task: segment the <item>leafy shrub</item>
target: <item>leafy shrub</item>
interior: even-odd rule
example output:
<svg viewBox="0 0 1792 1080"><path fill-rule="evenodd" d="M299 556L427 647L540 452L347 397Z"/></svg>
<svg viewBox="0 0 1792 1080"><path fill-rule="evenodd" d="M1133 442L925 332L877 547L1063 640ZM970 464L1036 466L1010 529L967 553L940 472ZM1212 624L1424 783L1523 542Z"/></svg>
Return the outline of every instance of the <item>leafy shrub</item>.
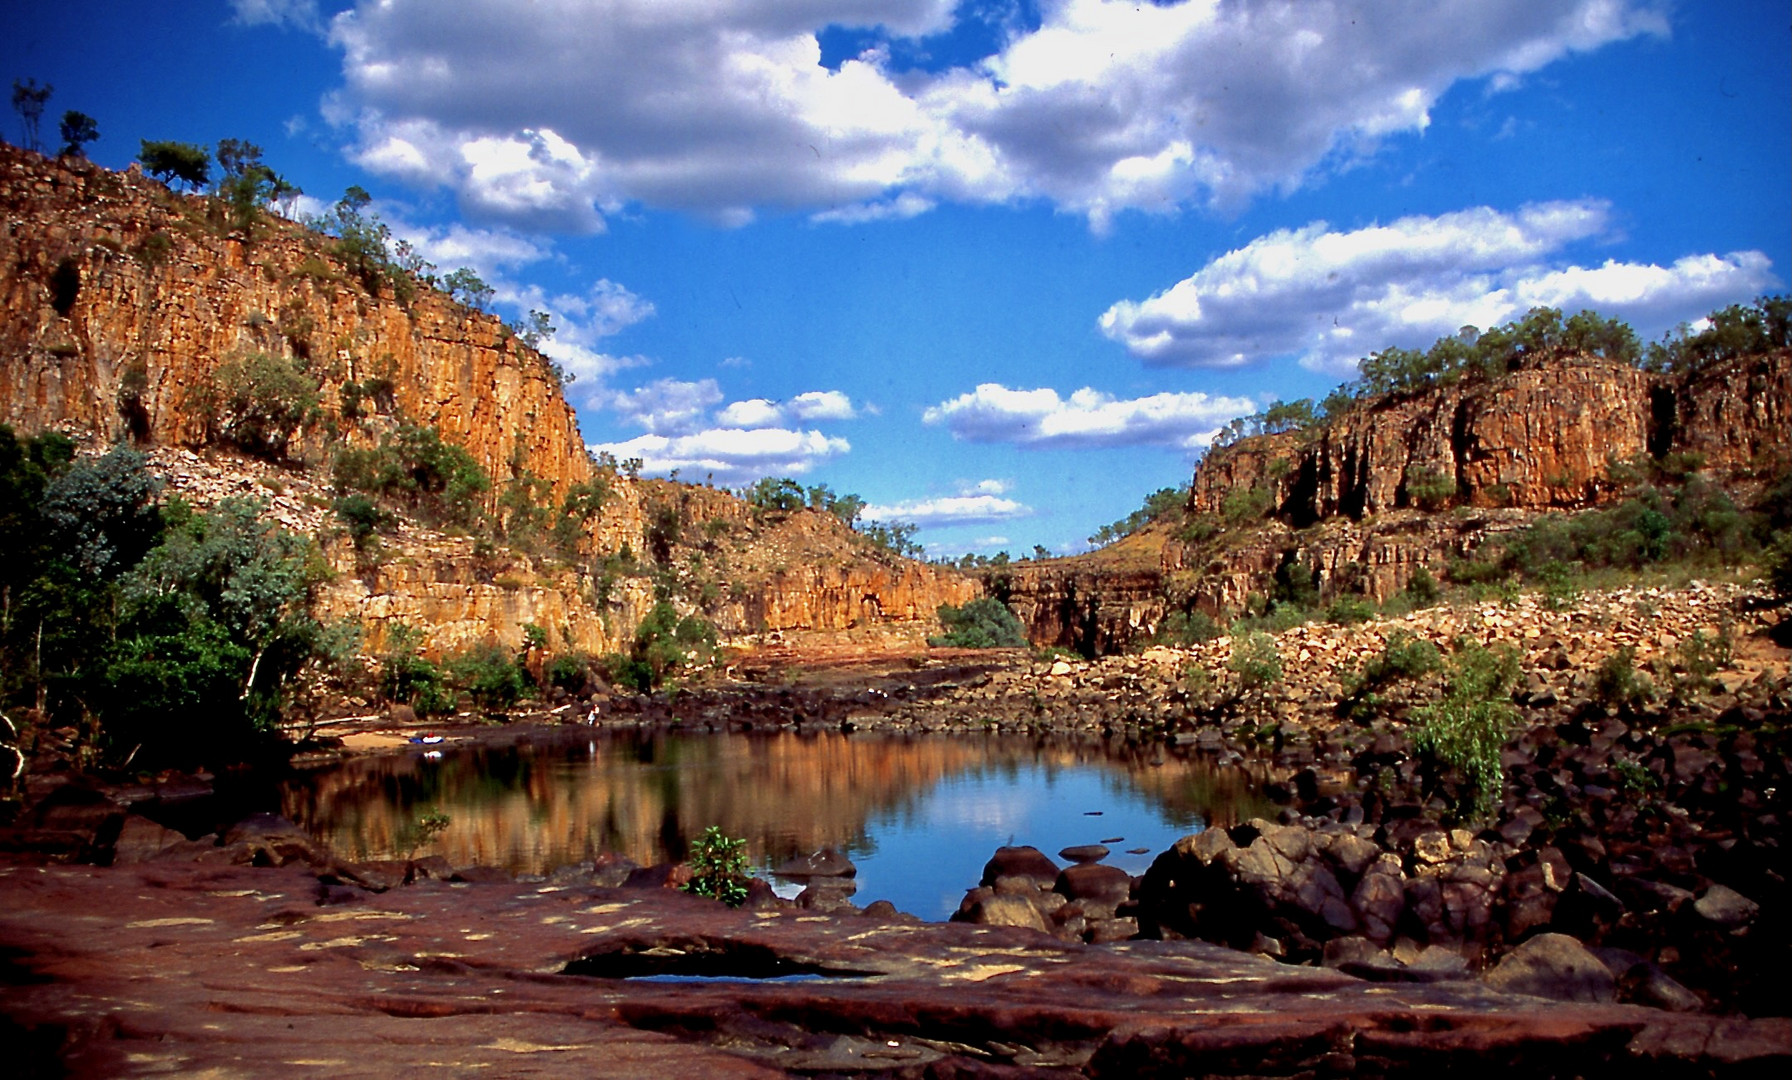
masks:
<svg viewBox="0 0 1792 1080"><path fill-rule="evenodd" d="M1454 479L1431 468L1408 468L1406 475L1406 490L1411 503L1427 511L1436 511L1457 495L1457 485Z"/></svg>
<svg viewBox="0 0 1792 1080"><path fill-rule="evenodd" d="M375 534L389 523L390 519L370 497L360 493L352 493L332 501L332 508L338 519L347 528L356 548L365 549Z"/></svg>
<svg viewBox="0 0 1792 1080"><path fill-rule="evenodd" d="M1593 699L1602 705L1626 714L1634 714L1655 697L1655 688L1652 682L1635 668L1635 647L1625 645L1606 658L1597 669L1592 690Z"/></svg>
<svg viewBox="0 0 1792 1080"><path fill-rule="evenodd" d="M1201 611L1171 612L1157 630L1156 639L1166 644L1177 645L1192 645L1219 637L1222 633L1222 628L1212 617Z"/></svg>
<svg viewBox="0 0 1792 1080"><path fill-rule="evenodd" d="M410 705L419 716L441 715L453 712L457 704L455 695L447 688L442 670L435 664L422 658L417 650L422 634L414 628L401 623L390 628L388 649L381 657L379 672L379 689L382 696L391 701Z"/></svg>
<svg viewBox="0 0 1792 1080"><path fill-rule="evenodd" d="M528 686L525 674L517 660L496 644L477 645L450 659L447 666L456 684L485 709L495 711L507 709L522 698Z"/></svg>
<svg viewBox="0 0 1792 1080"><path fill-rule="evenodd" d="M1234 639L1227 665L1228 669L1237 675L1241 694L1263 693L1284 679L1284 670L1274 636L1260 631L1254 631Z"/></svg>
<svg viewBox="0 0 1792 1080"><path fill-rule="evenodd" d="M601 667L606 681L643 692L658 688L674 670L694 661L704 662L714 658L717 640L714 626L696 614L681 617L670 602L661 599L637 628L630 652L626 654L610 654L604 658Z"/></svg>
<svg viewBox="0 0 1792 1080"><path fill-rule="evenodd" d="M1368 719L1381 704L1381 693L1399 682L1419 679L1442 668L1442 655L1433 643L1403 630L1397 630L1389 635L1381 652L1365 661L1360 669L1346 674L1342 681L1345 695L1339 704L1340 715L1360 721Z"/></svg>
<svg viewBox="0 0 1792 1080"><path fill-rule="evenodd" d="M947 630L945 634L928 638L928 644L935 647L982 648L1024 647L1027 643L1024 627L1016 616L1001 602L991 597L983 597L969 602L961 607L941 605L937 614Z"/></svg>
<svg viewBox="0 0 1792 1080"><path fill-rule="evenodd" d="M749 877L745 852L746 840L727 837L718 826L712 825L692 843L687 861L692 871L692 878L683 888L687 892L721 901L731 907L737 907L747 899Z"/></svg>
<svg viewBox="0 0 1792 1080"><path fill-rule="evenodd" d="M1228 525L1238 527L1257 521L1270 514L1274 506L1274 494L1270 488L1254 484L1248 487L1234 488L1222 499L1221 514Z"/></svg>
<svg viewBox="0 0 1792 1080"><path fill-rule="evenodd" d="M1361 596L1346 595L1336 599L1326 610L1326 617L1328 621L1338 625L1348 625L1367 621L1376 615L1375 605Z"/></svg>
<svg viewBox="0 0 1792 1080"><path fill-rule="evenodd" d="M233 355L218 366L214 380L189 389L186 404L204 421L209 439L230 443L246 453L277 460L285 457L291 441L302 426L315 418L318 411L318 380L289 359L256 350Z"/></svg>
<svg viewBox="0 0 1792 1080"><path fill-rule="evenodd" d="M591 658L582 653L575 652L557 656L549 663L545 672L549 685L576 695L586 689L591 668Z"/></svg>
<svg viewBox="0 0 1792 1080"><path fill-rule="evenodd" d="M478 523L482 515L481 499L491 486L490 478L466 450L443 441L436 429L405 423L383 438L378 448L341 450L337 455L332 478L339 492L361 492L406 503L423 517L439 523L471 526Z"/></svg>
<svg viewBox="0 0 1792 1080"><path fill-rule="evenodd" d="M1404 590L1415 607L1426 607L1437 603L1441 597L1441 589L1436 579L1425 566L1415 568Z"/></svg>
<svg viewBox="0 0 1792 1080"><path fill-rule="evenodd" d="M855 530L875 547L889 554L904 558L920 558L924 553L924 547L912 538L919 528L915 524L902 521L872 521L857 523Z"/></svg>
<svg viewBox="0 0 1792 1080"><path fill-rule="evenodd" d="M1518 670L1518 655L1508 648L1489 649L1473 641L1462 641L1450 658L1442 699L1415 710L1418 725L1412 737L1416 748L1456 775L1459 781L1459 808L1464 815L1477 821L1489 817L1497 806L1503 784L1502 747L1518 715L1508 696Z"/></svg>

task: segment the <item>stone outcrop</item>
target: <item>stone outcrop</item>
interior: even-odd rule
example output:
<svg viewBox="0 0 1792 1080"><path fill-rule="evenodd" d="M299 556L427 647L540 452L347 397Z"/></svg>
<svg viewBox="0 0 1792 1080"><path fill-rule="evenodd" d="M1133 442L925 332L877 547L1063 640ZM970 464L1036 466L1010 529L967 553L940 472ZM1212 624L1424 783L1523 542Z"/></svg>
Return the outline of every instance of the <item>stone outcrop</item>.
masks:
<svg viewBox="0 0 1792 1080"><path fill-rule="evenodd" d="M251 240L223 228L217 206L203 197L176 194L135 172L118 174L80 160L51 160L9 146L0 149L0 351L0 421L31 432L52 426L108 443L129 433L150 444L197 445L205 441L204 420L192 407L192 393L213 383L220 364L250 351L296 357L319 382L323 413L299 434L297 456L320 457L332 435L322 420L340 408L343 387L382 379L391 397L384 409L436 428L447 441L466 448L493 477L508 480L516 460L561 492L591 472L575 418L544 358L515 339L496 317L473 311L428 288L402 303L386 285L375 294L329 255L324 237L267 214Z"/></svg>
<svg viewBox="0 0 1792 1080"><path fill-rule="evenodd" d="M1317 428L1255 436L1209 452L1195 471L1185 519L1157 523L1104 549L1072 558L1018 563L984 572L990 591L1007 597L1036 644L1058 645L1094 656L1152 636L1172 612L1198 610L1221 618L1241 611L1252 594L1266 594L1276 569L1291 561L1316 574L1323 599L1349 592L1380 602L1403 590L1420 567L1440 579L1448 563L1549 511L1573 512L1601 505L1623 491L1612 470L1618 463L1677 455L1746 500L1792 465L1792 353L1784 351L1723 362L1689 376L1664 376L1597 359L1571 358L1517 371L1493 382L1469 382L1414 395L1370 400ZM1230 495L1260 488L1270 516L1220 529Z"/></svg>
<svg viewBox="0 0 1792 1080"><path fill-rule="evenodd" d="M1519 1074L1775 1075L1792 1055L1787 1020L1715 1017L1601 1003L1543 1001L1470 982L1376 984L1334 971L1292 968L1197 942L1140 942L1109 948L1064 943L1027 928L934 924L768 907L733 910L643 880L640 887L437 879L424 863L355 869L364 885L302 860L260 869L188 856L129 867L0 868L0 933L12 975L0 987L11 1060L28 1075L271 1075L320 1068L353 1075L407 1075L425 1062L460 1072L518 1075L769 1077L790 1075L1155 1077L1360 1075L1414 1076L1500 1065Z"/></svg>
<svg viewBox="0 0 1792 1080"><path fill-rule="evenodd" d="M1682 379L1656 375L1622 364L1591 359L1561 359L1489 382L1469 382L1410 396L1373 399L1310 432L1289 432L1249 439L1211 451L1195 474L1189 506L1197 513L1220 513L1229 492L1258 485L1271 489L1276 512L1297 529L1339 515L1356 519L1420 505L1412 489L1423 479L1442 479L1455 492L1446 501L1479 508L1577 509L1596 504L1617 492L1609 476L1613 463L1677 453L1699 453L1710 476L1721 482L1771 473L1792 458L1792 354L1782 352L1727 362Z"/></svg>
<svg viewBox="0 0 1792 1080"><path fill-rule="evenodd" d="M878 553L829 516L808 511L766 518L723 491L595 471L553 366L493 318L423 286L401 300L390 282L363 280L332 256L327 238L266 213L251 235L229 229L215 200L175 193L136 172L114 173L81 160L54 160L0 144L0 421L22 432L62 429L97 449L126 436L151 449L172 486L203 507L231 494L264 498L283 525L321 538L338 576L323 590L319 615L360 621L366 647L377 650L398 622L422 629L430 652L449 652L491 639L516 647L529 623L549 630L550 648L602 652L624 647L656 599L652 571L677 580L676 606L714 622L725 641L789 634L848 636L859 643L920 645L938 627L937 608L980 596L978 583L957 573ZM495 481L489 500L522 471L546 482L545 497L555 505L573 484L599 479L609 494L581 546L586 556L632 555L617 569L560 566L405 523L372 560L334 537L327 477L316 474L336 444L372 445L400 419L435 428L446 442L465 448ZM318 408L295 434L279 467L207 449L210 432L196 393L215 384L220 367L251 352L291 359L317 382Z"/></svg>

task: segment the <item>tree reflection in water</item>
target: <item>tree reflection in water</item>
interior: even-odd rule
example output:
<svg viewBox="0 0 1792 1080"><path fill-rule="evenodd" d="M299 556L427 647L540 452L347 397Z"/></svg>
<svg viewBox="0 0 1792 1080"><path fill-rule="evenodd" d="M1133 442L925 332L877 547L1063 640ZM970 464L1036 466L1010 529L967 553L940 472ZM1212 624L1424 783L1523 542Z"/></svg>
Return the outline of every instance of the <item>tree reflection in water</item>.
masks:
<svg viewBox="0 0 1792 1080"><path fill-rule="evenodd" d="M1224 825L1273 812L1258 792L1263 772L1247 767L1218 768L1193 755L1089 737L843 735L839 733L689 734L662 731L540 732L513 745L450 750L438 761L410 753L356 760L288 786L284 811L338 851L357 859L395 858L406 826L427 812L447 813L453 823L419 854L441 854L456 866L483 864L536 874L612 851L644 865L684 857L688 841L711 824L748 841L748 852L761 869L827 845L847 852L859 866L857 903L889 898L901 909L933 919L949 915L997 845L1030 843L1054 855L1060 847L1121 837L1108 861L1136 874L1175 839L1211 823Z"/></svg>

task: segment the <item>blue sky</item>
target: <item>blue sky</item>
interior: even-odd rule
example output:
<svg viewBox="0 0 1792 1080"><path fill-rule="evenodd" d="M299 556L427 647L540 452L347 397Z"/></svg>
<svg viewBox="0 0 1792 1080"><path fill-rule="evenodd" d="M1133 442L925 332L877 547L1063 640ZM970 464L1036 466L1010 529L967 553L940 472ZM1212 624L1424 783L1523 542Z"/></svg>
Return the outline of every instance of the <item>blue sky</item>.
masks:
<svg viewBox="0 0 1792 1080"><path fill-rule="evenodd" d="M1183 484L1214 428L1273 399L1324 395L1366 352L1515 318L1535 303L1621 315L1650 338L1716 307L1785 288L1792 259L1792 48L1784 0L1703 4L1621 0L1233 3L1210 0L458 0L176 0L151 6L89 0L19 0L0 39L0 76L53 84L44 141L66 108L98 119L94 160L123 168L142 139L248 138L319 207L359 183L384 218L445 270L470 265L497 288L499 315L548 310L560 329L547 349L579 377L569 388L588 442L686 479L736 486L772 474L861 494L879 515L916 521L931 552L1071 550L1159 487Z"/></svg>

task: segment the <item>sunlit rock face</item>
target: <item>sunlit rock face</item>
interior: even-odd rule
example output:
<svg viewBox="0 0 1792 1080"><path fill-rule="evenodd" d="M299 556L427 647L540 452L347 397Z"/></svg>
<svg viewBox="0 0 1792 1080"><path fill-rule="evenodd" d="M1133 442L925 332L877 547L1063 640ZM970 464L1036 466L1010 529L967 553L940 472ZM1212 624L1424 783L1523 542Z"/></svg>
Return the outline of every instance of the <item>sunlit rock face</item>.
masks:
<svg viewBox="0 0 1792 1080"><path fill-rule="evenodd" d="M211 453L184 458L175 486L201 506L241 493L271 499L284 525L328 531L329 479L318 471L336 445L374 445L402 419L436 428L446 442L465 448L495 481L489 499L523 471L545 482L544 497L556 505L573 484L601 478L610 493L580 546L584 557L630 552L685 577L692 552L710 561L718 592L674 597L682 613L701 612L727 640L768 633L843 635L868 647L919 646L938 627L937 608L980 596L979 584L959 574L875 553L827 515L804 512L768 520L723 491L596 472L554 370L495 319L423 287L402 301L386 283L373 290L330 255L327 239L266 213L251 239L228 229L216 204L140 176L0 147L0 421L25 434L57 428L100 448L124 437L166 453L205 448L208 431L198 392L213 386L222 365L253 352L297 361L318 384L316 415L292 437L283 467ZM625 647L655 600L647 577L623 575L598 590L601 572L588 565L565 569L510 553L478 555L469 539L404 529L372 567L343 543L325 544L337 576L322 592L320 615L361 621L367 648L378 649L399 622L421 628L430 652L451 651L492 639L515 646L529 623L549 629L552 648L600 652ZM673 508L683 533L655 549L655 513Z"/></svg>
<svg viewBox="0 0 1792 1080"><path fill-rule="evenodd" d="M1496 380L1371 402L1318 429L1251 437L1208 453L1194 474L1186 519L1157 525L1084 557L1018 564L985 573L990 589L1007 597L1035 643L1065 646L1090 654L1118 650L1156 632L1170 612L1196 610L1222 617L1240 612L1252 594L1267 594L1277 569L1292 562L1315 574L1323 599L1352 591L1381 602L1406 588L1420 568L1440 579L1448 562L1546 512L1593 508L1623 494L1614 465L1685 454L1707 477L1748 500L1792 462L1792 353L1783 351L1726 362L1689 377L1668 377L1596 359L1565 359ZM1221 522L1229 494L1263 488L1272 516L1201 542L1184 531L1191 521ZM1427 481L1455 494L1430 502L1413 490Z"/></svg>

